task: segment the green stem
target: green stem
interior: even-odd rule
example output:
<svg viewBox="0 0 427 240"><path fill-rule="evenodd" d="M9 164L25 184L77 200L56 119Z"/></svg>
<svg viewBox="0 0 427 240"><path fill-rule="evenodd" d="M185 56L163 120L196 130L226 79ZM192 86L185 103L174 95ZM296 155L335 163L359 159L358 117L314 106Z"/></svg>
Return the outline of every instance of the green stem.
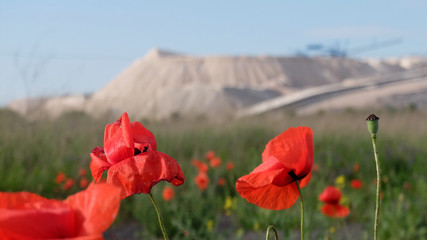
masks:
<svg viewBox="0 0 427 240"><path fill-rule="evenodd" d="M375 218L374 229L374 240L377 240L378 238L379 215L381 202L380 196L381 192L381 179L380 174L381 172L380 163L378 159L378 153L376 147L376 134L372 134L371 136L373 145L374 154L376 166L377 178L376 200Z"/></svg>
<svg viewBox="0 0 427 240"><path fill-rule="evenodd" d="M277 240L278 240L278 235L276 230L274 226L272 225L271 225L267 228L266 235L266 240L269 240L270 236L270 230L273 230L274 234L274 239Z"/></svg>
<svg viewBox="0 0 427 240"><path fill-rule="evenodd" d="M155 201L153 196L152 195L150 191L149 195L152 202L155 208L158 218L159 223L163 236L165 240L169 240L168 236L165 229L161 215L158 207L156 201Z"/></svg>
<svg viewBox="0 0 427 240"><path fill-rule="evenodd" d="M304 207L303 198L300 186L298 180L295 181L298 188L298 189L300 196L300 200L301 216L301 240L304 240Z"/></svg>

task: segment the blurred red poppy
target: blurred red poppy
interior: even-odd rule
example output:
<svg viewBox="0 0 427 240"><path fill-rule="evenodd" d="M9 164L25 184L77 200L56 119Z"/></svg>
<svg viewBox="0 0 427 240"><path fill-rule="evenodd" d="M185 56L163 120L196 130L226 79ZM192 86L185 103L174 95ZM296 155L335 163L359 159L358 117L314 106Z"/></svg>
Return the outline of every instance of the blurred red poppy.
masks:
<svg viewBox="0 0 427 240"><path fill-rule="evenodd" d="M87 173L87 172L85 168L82 168L79 170L79 174L81 177L85 177Z"/></svg>
<svg viewBox="0 0 427 240"><path fill-rule="evenodd" d="M333 186L329 186L324 189L324 190L319 196L319 200L325 203L321 210L323 214L330 217L334 217L341 218L346 217L349 213L350 212L348 208L339 204L340 200L342 196L342 195L339 189Z"/></svg>
<svg viewBox="0 0 427 240"><path fill-rule="evenodd" d="M318 172L319 171L319 167L318 164L313 164L312 171L314 172Z"/></svg>
<svg viewBox="0 0 427 240"><path fill-rule="evenodd" d="M163 189L162 196L165 201L169 201L174 198L175 194L174 190L169 186L167 186Z"/></svg>
<svg viewBox="0 0 427 240"><path fill-rule="evenodd" d="M210 160L216 156L214 151L212 150L210 150L207 154L206 152L205 158L210 161Z"/></svg>
<svg viewBox="0 0 427 240"><path fill-rule="evenodd" d="M65 180L66 179L66 175L62 172L58 172L57 177L56 175L55 181L58 185L59 184Z"/></svg>
<svg viewBox="0 0 427 240"><path fill-rule="evenodd" d="M85 178L81 178L79 182L80 188L84 188L87 187L87 186L89 183L87 179Z"/></svg>
<svg viewBox="0 0 427 240"><path fill-rule="evenodd" d="M226 169L230 171L234 169L234 163L232 162L228 162L226 165Z"/></svg>
<svg viewBox="0 0 427 240"><path fill-rule="evenodd" d="M208 165L200 160L197 159L193 159L192 161L192 165L198 168L199 170L199 171L203 172L207 172L208 170Z"/></svg>
<svg viewBox="0 0 427 240"><path fill-rule="evenodd" d="M109 227L116 217L120 203L120 189L114 186L107 184L92 184L85 190L70 196L65 201L47 199L33 193L25 192L10 193L6 192L0 192L0 234L3 239L61 239L88 240L103 239L102 233Z"/></svg>
<svg viewBox="0 0 427 240"><path fill-rule="evenodd" d="M219 179L218 180L218 185L220 186L224 186L226 182L225 178L221 178Z"/></svg>
<svg viewBox="0 0 427 240"><path fill-rule="evenodd" d="M350 184L352 188L357 189L359 189L363 187L363 185L362 181L358 179L353 179L355 180L352 180Z"/></svg>
<svg viewBox="0 0 427 240"><path fill-rule="evenodd" d="M210 180L209 179L208 175L204 172L199 172L195 179L196 184L199 188L199 189L203 191L206 190Z"/></svg>
<svg viewBox="0 0 427 240"><path fill-rule="evenodd" d="M209 160L210 164L211 167L216 168L220 166L222 161L221 160L219 157L214 157Z"/></svg>
<svg viewBox="0 0 427 240"><path fill-rule="evenodd" d="M66 180L63 186L63 190L67 191L69 190L74 186L75 182L73 179L70 178Z"/></svg>
<svg viewBox="0 0 427 240"><path fill-rule="evenodd" d="M359 172L360 168L360 167L359 163L355 163L353 167L353 171L356 173Z"/></svg>
<svg viewBox="0 0 427 240"><path fill-rule="evenodd" d="M99 182L102 175L103 171L108 170L107 182L122 187L122 198L139 193L149 193L154 185L161 181L167 181L176 186L183 184L184 180L184 175L178 163L171 157L161 152L156 151L157 146L154 135L139 122L130 122L127 113L124 113L119 120L106 126L104 137L104 147L97 147L92 151L90 169L95 181Z"/></svg>
<svg viewBox="0 0 427 240"><path fill-rule="evenodd" d="M286 209L292 206L299 197L299 192L295 181L298 180L301 188L306 186L311 177L311 170L313 163L314 146L313 143L312 130L307 127L298 127L296 128L290 128L270 141L267 145L262 155L262 163L249 174L238 179L236 183L236 189L243 198L252 203L263 208L275 210Z"/></svg>
<svg viewBox="0 0 427 240"><path fill-rule="evenodd" d="M411 189L411 184L408 182L404 182L404 186L403 184L404 189L409 190Z"/></svg>

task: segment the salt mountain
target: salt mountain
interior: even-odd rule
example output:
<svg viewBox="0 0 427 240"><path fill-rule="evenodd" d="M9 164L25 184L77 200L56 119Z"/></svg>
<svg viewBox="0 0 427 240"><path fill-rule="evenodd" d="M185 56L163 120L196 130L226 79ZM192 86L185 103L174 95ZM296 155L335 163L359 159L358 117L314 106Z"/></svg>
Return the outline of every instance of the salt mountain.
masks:
<svg viewBox="0 0 427 240"><path fill-rule="evenodd" d="M200 57L181 55L153 49L142 58L138 59L102 89L89 96L69 96L40 99L32 111L27 111L35 117L42 115L56 117L66 111L84 111L95 116L106 114L120 115L124 110L136 119L141 118L155 119L166 118L176 115L197 117L202 116L209 117L232 116L238 111L258 103L305 89L340 82L349 78L406 70L401 62L389 63L381 61L373 62L360 61L352 59L331 58L282 57L260 56L212 56ZM30 101L21 100L13 102L7 107L22 112L25 104Z"/></svg>

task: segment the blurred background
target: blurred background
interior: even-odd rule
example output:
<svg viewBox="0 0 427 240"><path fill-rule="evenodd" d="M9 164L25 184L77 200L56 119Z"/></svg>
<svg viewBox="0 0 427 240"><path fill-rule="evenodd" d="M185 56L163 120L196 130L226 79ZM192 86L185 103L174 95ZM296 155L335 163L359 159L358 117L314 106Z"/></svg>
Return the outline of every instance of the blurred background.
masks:
<svg viewBox="0 0 427 240"><path fill-rule="evenodd" d="M413 0L407 1L232 1L201 2L197 1L159 1L155 2L117 1L0 1L0 191L32 191L47 197L63 198L82 189L92 180L89 170L90 153L94 147L103 145L104 125L116 121L126 110L132 122L139 121L156 135L159 150L175 158L184 170L187 183L177 188L172 201L161 198L163 188L169 184L161 183L153 189L154 196L159 199L170 234L174 239L260 239L269 224L278 225L282 239L298 238L299 210L297 206L285 211L267 211L248 203L235 192L234 184L237 178L249 173L261 162L261 154L270 139L292 126L310 126L314 131L316 169L309 185L304 189L307 209L307 227L313 239L371 239L375 189L373 184L375 173L371 144L364 119L373 112L380 117L379 150L383 165L384 202L382 239L427 239L427 215L421 210L426 208L427 188L424 175L427 138L425 120L427 116L427 55L426 2ZM122 201L119 217L106 235L106 239L155 239L161 236L150 201L145 195L137 195ZM327 185L339 185L345 197L342 203L350 208L351 213L346 219L330 219L320 213L321 203L316 199ZM195 158L209 164L205 156L212 150L221 161L218 167L209 167L208 176L210 180L207 188L201 190L195 179L199 172L192 163ZM355 189L350 186L351 180L362 180L363 188ZM66 175L63 181L55 181L59 173Z"/></svg>
<svg viewBox="0 0 427 240"><path fill-rule="evenodd" d="M1 84L0 105L27 115L39 115L55 117L68 110L89 112L94 115L108 112L117 114L128 111L142 118L166 118L172 115L232 115L240 111L246 113L254 104L310 88L343 82L353 78L369 77L399 72L391 77L370 79L364 82L356 80L346 86L334 86L326 91L329 99L343 89L354 94L350 97L326 101L309 107L306 101L301 112L312 112L320 109L339 108L343 105L353 106L355 98L365 99L356 106L389 105L393 106L424 103L425 84L415 83L392 87L386 82L405 79L410 75L411 80L422 77L425 72L410 73L406 71L425 66L427 32L424 24L427 20L423 10L426 6L423 1L375 1L369 2L312 1L302 3L292 2L271 2L261 3L256 1L201 3L197 1L143 3L106 1L100 2L4 1L0 1L0 54ZM346 90L364 90L380 86L385 81L385 88L375 97ZM259 106L263 112L292 103L285 100L273 106L266 104ZM134 101L143 101L145 106L143 112L139 107ZM409 93L416 91L417 97ZM295 95L299 99L308 97Z"/></svg>

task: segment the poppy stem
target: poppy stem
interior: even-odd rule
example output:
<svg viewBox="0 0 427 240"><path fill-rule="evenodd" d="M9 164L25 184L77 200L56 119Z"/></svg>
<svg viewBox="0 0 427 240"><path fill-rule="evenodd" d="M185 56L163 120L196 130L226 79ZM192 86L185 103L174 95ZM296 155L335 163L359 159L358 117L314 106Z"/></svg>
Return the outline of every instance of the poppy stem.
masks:
<svg viewBox="0 0 427 240"><path fill-rule="evenodd" d="M372 139L374 154L376 166L377 176L377 180L376 199L375 220L374 227L374 240L377 240L378 238L379 215L381 202L380 196L381 194L381 178L380 174L381 172L380 163L378 158L378 154L376 146L376 135L373 134L371 137Z"/></svg>
<svg viewBox="0 0 427 240"><path fill-rule="evenodd" d="M301 240L304 240L304 207L303 198L300 186L298 180L295 180L296 184L297 185L300 196L300 200L301 216Z"/></svg>
<svg viewBox="0 0 427 240"><path fill-rule="evenodd" d="M154 198L151 193L150 191L149 193L148 193L153 204L155 208L158 218L159 223L163 236L165 240L169 240L168 236L165 229L161 215L157 204Z"/></svg>
<svg viewBox="0 0 427 240"><path fill-rule="evenodd" d="M274 226L272 225L271 225L267 228L266 235L266 240L269 240L270 236L270 231L271 229L274 233L274 239L277 240L278 240L278 235L276 230Z"/></svg>

